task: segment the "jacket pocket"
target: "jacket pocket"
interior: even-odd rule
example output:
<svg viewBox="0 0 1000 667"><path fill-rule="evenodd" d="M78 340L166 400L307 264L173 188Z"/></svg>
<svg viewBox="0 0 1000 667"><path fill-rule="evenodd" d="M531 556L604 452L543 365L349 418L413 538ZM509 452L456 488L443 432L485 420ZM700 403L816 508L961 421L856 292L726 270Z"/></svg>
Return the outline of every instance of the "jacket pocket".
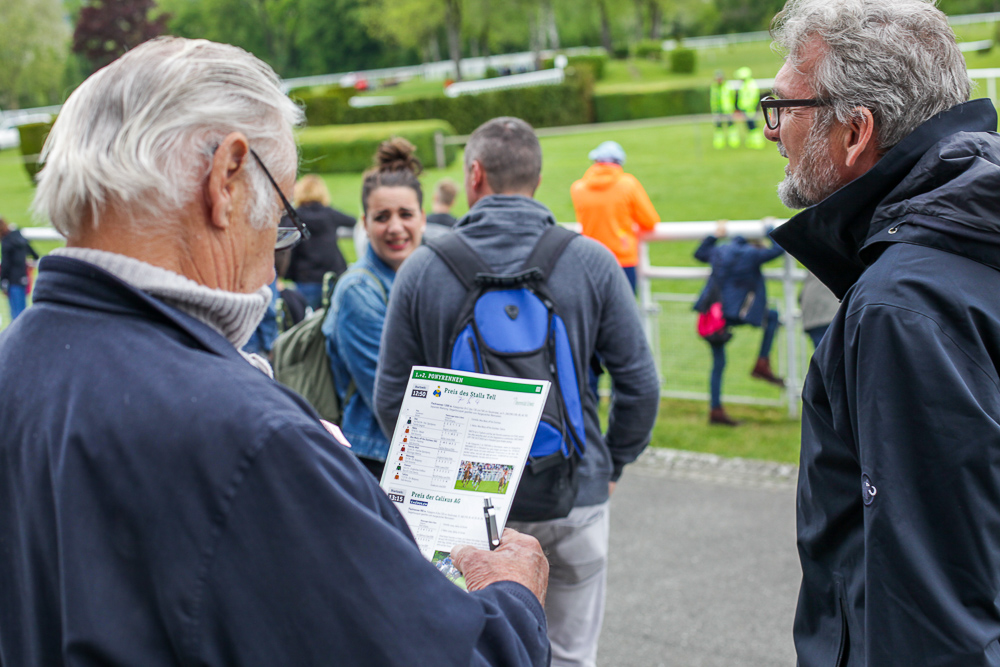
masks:
<svg viewBox="0 0 1000 667"><path fill-rule="evenodd" d="M849 628L847 620L846 604L844 594L840 584L838 582L838 607L841 623L841 628L840 639L837 657L835 664L836 667L847 667L850 659L850 647Z"/></svg>

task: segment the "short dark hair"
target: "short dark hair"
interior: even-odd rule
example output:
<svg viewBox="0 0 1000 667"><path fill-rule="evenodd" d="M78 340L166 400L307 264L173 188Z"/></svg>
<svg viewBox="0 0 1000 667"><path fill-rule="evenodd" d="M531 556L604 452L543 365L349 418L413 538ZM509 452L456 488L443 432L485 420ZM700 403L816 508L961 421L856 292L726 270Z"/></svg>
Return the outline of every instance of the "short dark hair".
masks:
<svg viewBox="0 0 1000 667"><path fill-rule="evenodd" d="M466 146L465 155L466 168L478 159L485 173L487 182L492 190L497 193L532 190L537 186L540 178L542 163L541 147L532 127L526 122L516 117L498 117L483 124L473 132Z"/></svg>

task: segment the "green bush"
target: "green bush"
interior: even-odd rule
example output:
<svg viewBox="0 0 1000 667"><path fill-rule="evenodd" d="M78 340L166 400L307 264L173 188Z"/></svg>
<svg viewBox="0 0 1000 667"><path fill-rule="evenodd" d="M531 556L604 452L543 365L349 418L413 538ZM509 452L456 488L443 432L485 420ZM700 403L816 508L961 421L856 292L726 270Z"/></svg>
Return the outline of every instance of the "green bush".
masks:
<svg viewBox="0 0 1000 667"><path fill-rule="evenodd" d="M55 119L51 122L45 123L36 123L23 125L18 128L20 136L20 149L24 166L33 184L37 174L40 170L42 165L38 161L38 157L41 152Z"/></svg>
<svg viewBox="0 0 1000 667"><path fill-rule="evenodd" d="M661 40L643 40L636 44L635 49L635 54L637 58L652 60L662 60L663 54L663 48Z"/></svg>
<svg viewBox="0 0 1000 667"><path fill-rule="evenodd" d="M589 123L593 121L592 97L592 78L582 72L574 76L567 76L566 83L556 86L543 86L502 90L453 98L442 96L403 101L389 105L360 108L353 108L340 99L322 98L304 99L307 124L311 126L366 123L386 123L433 118L447 121L461 134L469 134L485 121L498 116L507 115L519 117L537 127L546 127Z"/></svg>
<svg viewBox="0 0 1000 667"><path fill-rule="evenodd" d="M695 72L696 66L696 52L690 49L679 47L670 52L670 68L671 72L679 74L690 74Z"/></svg>
<svg viewBox="0 0 1000 667"><path fill-rule="evenodd" d="M604 79L606 65L609 59L605 54L598 55L576 56L567 57L567 68L586 69L595 81ZM554 58L542 59L542 69L550 69L554 68Z"/></svg>
<svg viewBox="0 0 1000 667"><path fill-rule="evenodd" d="M678 89L672 90L650 92L598 94L594 96L595 115L597 122L609 122L678 115L685 115L707 113L709 109L709 89Z"/></svg>
<svg viewBox="0 0 1000 667"><path fill-rule="evenodd" d="M297 132L301 161L300 173L317 173L360 172L373 165L373 157L380 142L395 136L404 137L416 146L416 155L426 166L433 166L435 162L434 134L440 132L447 136L456 134L455 130L449 123L439 120L423 120L417 121L307 127ZM455 146L445 146L446 164L454 162L457 151Z"/></svg>

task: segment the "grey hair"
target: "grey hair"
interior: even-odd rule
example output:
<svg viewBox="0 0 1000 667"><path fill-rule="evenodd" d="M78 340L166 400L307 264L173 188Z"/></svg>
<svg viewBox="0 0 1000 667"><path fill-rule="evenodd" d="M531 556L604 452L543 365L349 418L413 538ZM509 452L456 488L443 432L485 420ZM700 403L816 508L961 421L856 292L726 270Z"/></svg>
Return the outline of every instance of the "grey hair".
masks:
<svg viewBox="0 0 1000 667"><path fill-rule="evenodd" d="M281 91L279 78L268 65L238 47L206 41L166 37L145 42L90 77L75 90L64 105L46 141L40 160L44 162L32 208L37 217L46 218L65 236L78 234L86 221L97 226L101 212L116 206L154 221L187 206L209 174L215 149L230 132L242 132L276 179L282 180L296 174L297 158L292 128L302 122L303 112ZM278 223L277 200L265 175L253 159L245 161L254 186L248 214L251 225L259 229Z"/></svg>
<svg viewBox="0 0 1000 667"><path fill-rule="evenodd" d="M498 194L533 189L538 186L542 164L542 154L540 144L531 125L521 119L513 117L498 117L484 123L475 130L467 142L464 158L466 169L477 159L482 166L491 189Z"/></svg>
<svg viewBox="0 0 1000 667"><path fill-rule="evenodd" d="M832 100L831 112L826 119L847 122L858 115L858 106L870 109L876 122L876 140L880 153L889 150L931 117L969 99L972 85L967 73L966 64L946 17L930 0L790 0L772 22L771 35L793 66L802 65L805 47L817 39L821 46L812 81L815 96Z"/></svg>

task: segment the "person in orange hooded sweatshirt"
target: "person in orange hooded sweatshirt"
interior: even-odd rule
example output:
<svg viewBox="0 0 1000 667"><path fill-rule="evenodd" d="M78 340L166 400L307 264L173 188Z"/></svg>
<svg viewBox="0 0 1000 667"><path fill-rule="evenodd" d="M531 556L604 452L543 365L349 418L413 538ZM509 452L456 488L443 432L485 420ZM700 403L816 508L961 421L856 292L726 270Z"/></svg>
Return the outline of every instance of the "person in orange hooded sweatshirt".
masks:
<svg viewBox="0 0 1000 667"><path fill-rule="evenodd" d="M582 234L600 242L614 254L625 272L634 291L636 287L636 266L638 262L638 233L654 229L659 217L642 185L634 176L625 172L622 167L626 158L625 151L616 141L605 141L588 154L594 163L586 172L583 177L571 186L571 195L577 219L582 224Z"/></svg>

